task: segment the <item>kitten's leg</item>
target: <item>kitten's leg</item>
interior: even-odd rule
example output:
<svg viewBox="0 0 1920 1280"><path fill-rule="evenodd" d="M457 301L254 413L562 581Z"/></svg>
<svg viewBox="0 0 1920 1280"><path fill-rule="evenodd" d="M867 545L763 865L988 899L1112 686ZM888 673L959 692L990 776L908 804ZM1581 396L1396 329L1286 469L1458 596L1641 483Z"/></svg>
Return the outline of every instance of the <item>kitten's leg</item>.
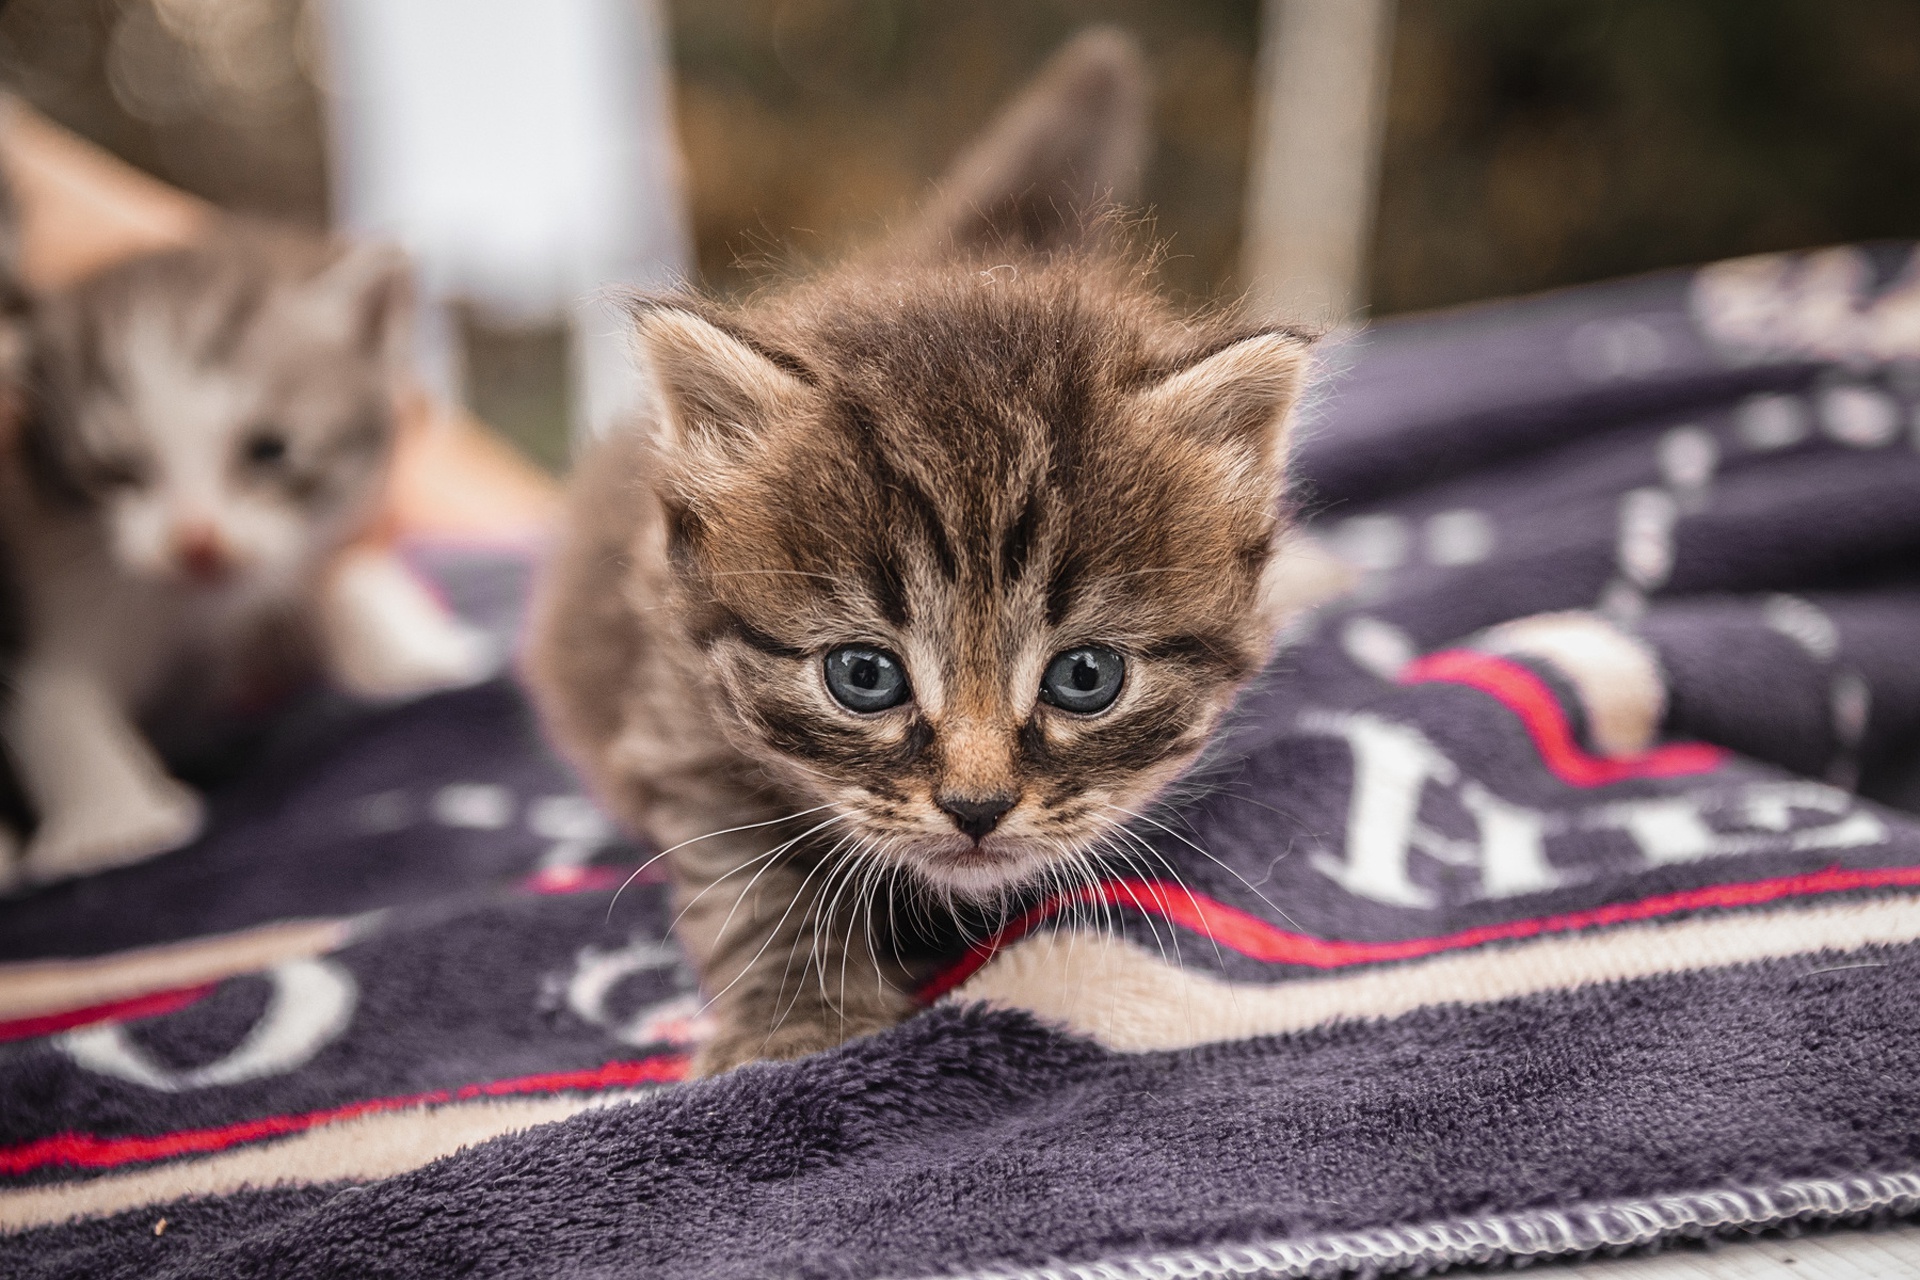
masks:
<svg viewBox="0 0 1920 1280"><path fill-rule="evenodd" d="M200 830L204 809L197 795L173 779L115 698L94 675L77 667L31 662L22 667L6 723L6 738L40 822L20 861L26 882L42 884L136 862L189 842Z"/></svg>
<svg viewBox="0 0 1920 1280"><path fill-rule="evenodd" d="M754 1060L798 1058L895 1025L916 1011L910 972L891 955L884 911L872 916L873 898L857 898L862 879L849 868L834 876L832 863L811 867L787 863L768 868L754 880L752 868L738 869L723 879L698 874L687 878L685 866L676 866L680 912L677 932L700 966L703 985L712 999L717 1031L695 1057L694 1075L713 1075Z"/></svg>
<svg viewBox="0 0 1920 1280"><path fill-rule="evenodd" d="M396 698L471 684L489 676L498 668L498 649L485 634L450 615L395 555L385 549L357 548L346 553L330 573L322 593L321 628L329 672L344 689L370 698Z"/></svg>
<svg viewBox="0 0 1920 1280"><path fill-rule="evenodd" d="M4 826L0 826L0 896L9 893L19 885L23 873L20 861L20 851L18 841L13 832Z"/></svg>

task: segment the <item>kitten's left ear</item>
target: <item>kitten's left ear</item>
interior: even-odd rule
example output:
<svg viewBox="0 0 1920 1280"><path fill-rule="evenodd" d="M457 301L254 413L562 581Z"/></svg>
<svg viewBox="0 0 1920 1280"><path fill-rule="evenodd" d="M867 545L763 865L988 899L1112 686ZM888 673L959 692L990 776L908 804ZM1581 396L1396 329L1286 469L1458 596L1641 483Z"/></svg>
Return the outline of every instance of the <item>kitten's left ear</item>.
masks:
<svg viewBox="0 0 1920 1280"><path fill-rule="evenodd" d="M399 364L405 360L413 293L413 273L410 261L398 247L382 243L353 243L308 282L306 289L330 324L335 326L356 351Z"/></svg>
<svg viewBox="0 0 1920 1280"><path fill-rule="evenodd" d="M1235 470L1257 484L1272 488L1284 467L1293 408L1308 364L1311 339L1288 329L1256 333L1217 349L1134 394L1135 411L1155 429L1176 433L1204 446L1228 449L1234 456Z"/></svg>

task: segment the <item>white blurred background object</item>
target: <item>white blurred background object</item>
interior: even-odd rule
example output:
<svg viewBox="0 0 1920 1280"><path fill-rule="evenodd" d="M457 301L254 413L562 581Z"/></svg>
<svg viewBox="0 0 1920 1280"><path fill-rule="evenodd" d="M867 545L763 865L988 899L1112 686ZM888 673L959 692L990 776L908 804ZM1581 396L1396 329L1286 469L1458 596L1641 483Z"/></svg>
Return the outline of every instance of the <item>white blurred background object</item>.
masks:
<svg viewBox="0 0 1920 1280"><path fill-rule="evenodd" d="M1374 219L1395 16L1395 0L1264 0L1242 265L1254 306L1263 313L1336 324L1355 320L1366 305L1366 254Z"/></svg>
<svg viewBox="0 0 1920 1280"><path fill-rule="evenodd" d="M417 258L423 291L420 325L422 372L432 391L460 402L465 382L455 305L465 302L510 323L568 322L573 434L597 434L632 407L637 387L612 289L658 286L685 276L690 258L663 25L655 0L320 0L332 142L335 223L346 231L396 240Z"/></svg>

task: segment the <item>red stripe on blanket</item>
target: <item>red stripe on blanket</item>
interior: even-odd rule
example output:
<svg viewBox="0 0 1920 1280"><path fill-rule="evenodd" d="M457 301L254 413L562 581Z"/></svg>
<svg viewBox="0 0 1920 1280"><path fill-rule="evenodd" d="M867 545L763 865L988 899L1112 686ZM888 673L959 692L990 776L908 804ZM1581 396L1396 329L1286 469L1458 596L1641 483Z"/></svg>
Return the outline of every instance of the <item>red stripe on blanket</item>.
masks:
<svg viewBox="0 0 1920 1280"><path fill-rule="evenodd" d="M674 1083L684 1079L690 1059L676 1054L626 1062L612 1062L594 1069L532 1075L404 1096L372 1099L310 1112L263 1117L224 1126L145 1136L113 1137L69 1132L0 1150L0 1175L16 1175L50 1165L102 1168L215 1152L239 1145L280 1137L368 1114L492 1097L596 1091L641 1085Z"/></svg>
<svg viewBox="0 0 1920 1280"><path fill-rule="evenodd" d="M187 988L156 992L112 1002L0 1022L0 1042L51 1035L63 1031L108 1021L125 1021L173 1012L196 1002L212 991L215 984L210 983Z"/></svg>
<svg viewBox="0 0 1920 1280"><path fill-rule="evenodd" d="M1202 934L1215 943L1262 962L1328 969L1417 958L1443 952L1561 932L1637 922L1701 909L1753 907L1785 899L1869 888L1920 886L1920 867L1833 869L1759 881L1711 886L1575 912L1504 922L1437 936L1389 941L1348 941L1323 939L1284 930L1241 910L1161 881L1115 880L1066 898L1054 897L1006 926L921 988L919 998L929 1002L959 986L998 952L1074 902L1130 907Z"/></svg>
<svg viewBox="0 0 1920 1280"><path fill-rule="evenodd" d="M1544 763L1560 780L1574 787L1598 787L1629 779L1669 777L1709 772L1724 762L1727 753L1705 743L1673 743L1633 757L1610 758L1591 755L1578 744L1561 703L1543 679L1523 666L1491 655L1463 650L1443 650L1413 661L1399 676L1403 684L1439 682L1461 684L1480 690L1504 704L1521 720Z"/></svg>
<svg viewBox="0 0 1920 1280"><path fill-rule="evenodd" d="M522 892L550 896L565 895L617 888L634 877L623 869L611 867L556 867L537 870L522 881L519 886Z"/></svg>

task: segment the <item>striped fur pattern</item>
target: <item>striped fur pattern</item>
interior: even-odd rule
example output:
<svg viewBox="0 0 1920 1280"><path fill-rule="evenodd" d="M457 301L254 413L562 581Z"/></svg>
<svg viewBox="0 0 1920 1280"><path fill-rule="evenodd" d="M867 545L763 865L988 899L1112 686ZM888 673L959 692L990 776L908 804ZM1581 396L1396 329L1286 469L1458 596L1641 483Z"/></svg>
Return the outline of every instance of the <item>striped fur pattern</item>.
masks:
<svg viewBox="0 0 1920 1280"><path fill-rule="evenodd" d="M908 1013L899 911L882 911L895 893L975 900L1070 872L1192 763L1238 689L1266 660L1279 620L1272 571L1283 534L1285 432L1307 345L1295 332L1246 325L1229 316L1182 317L1154 295L1137 269L1103 257L1067 254L1006 264L988 260L850 271L736 311L693 298L658 300L639 314L639 343L659 396L653 429L611 442L582 464L569 540L551 577L534 640L532 670L553 731L617 813L667 847L686 903L681 929L719 1000L723 1026L701 1066L805 1053ZM867 714L839 705L826 680L828 654L851 644L897 656L911 693L898 706ZM1041 696L1049 661L1085 645L1122 656L1125 680L1110 707L1082 715ZM956 813L981 796L1006 806L988 831L969 831Z"/></svg>

